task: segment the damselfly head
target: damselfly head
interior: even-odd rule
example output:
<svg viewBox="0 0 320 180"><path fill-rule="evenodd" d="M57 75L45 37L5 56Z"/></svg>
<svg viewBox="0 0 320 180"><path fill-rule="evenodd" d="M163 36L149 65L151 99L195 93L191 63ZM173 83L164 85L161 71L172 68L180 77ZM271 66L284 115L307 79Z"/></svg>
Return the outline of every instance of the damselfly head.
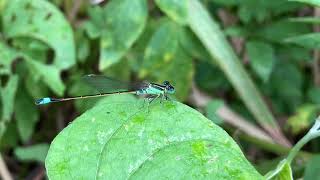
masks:
<svg viewBox="0 0 320 180"><path fill-rule="evenodd" d="M169 94L171 94L175 93L175 89L174 88L170 83L169 81L164 81L163 84L164 85L166 86L166 89Z"/></svg>

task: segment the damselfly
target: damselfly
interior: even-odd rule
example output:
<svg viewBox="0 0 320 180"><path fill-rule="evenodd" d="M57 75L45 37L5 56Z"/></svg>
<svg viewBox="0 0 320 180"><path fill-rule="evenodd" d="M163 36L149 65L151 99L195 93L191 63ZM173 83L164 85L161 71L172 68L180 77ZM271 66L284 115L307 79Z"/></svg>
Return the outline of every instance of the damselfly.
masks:
<svg viewBox="0 0 320 180"><path fill-rule="evenodd" d="M175 89L168 81L164 81L163 84L152 83L148 83L132 84L121 82L107 77L102 75L95 75L91 74L83 77L84 81L96 89L100 93L64 98L55 98L47 97L38 99L35 101L36 105L41 105L55 102L59 102L80 99L98 97L111 95L114 94L133 94L146 97L146 98L150 99L150 102L160 97L162 99L168 99L168 94L175 94Z"/></svg>

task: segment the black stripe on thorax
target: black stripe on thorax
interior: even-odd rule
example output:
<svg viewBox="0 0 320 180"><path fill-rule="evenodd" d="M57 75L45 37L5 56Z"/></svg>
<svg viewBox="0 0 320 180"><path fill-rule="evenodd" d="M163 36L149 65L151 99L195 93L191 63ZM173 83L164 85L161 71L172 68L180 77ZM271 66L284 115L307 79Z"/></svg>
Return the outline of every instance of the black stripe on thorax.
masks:
<svg viewBox="0 0 320 180"><path fill-rule="evenodd" d="M165 88L166 86L154 83L150 83L151 86L159 90L163 90L161 91L165 90Z"/></svg>

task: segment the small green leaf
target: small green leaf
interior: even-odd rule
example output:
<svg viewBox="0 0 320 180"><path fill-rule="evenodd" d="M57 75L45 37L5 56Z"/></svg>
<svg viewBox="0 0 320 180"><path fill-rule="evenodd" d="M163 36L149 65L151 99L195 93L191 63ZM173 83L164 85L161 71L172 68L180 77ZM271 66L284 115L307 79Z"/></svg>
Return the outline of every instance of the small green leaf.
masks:
<svg viewBox="0 0 320 180"><path fill-rule="evenodd" d="M24 142L28 141L32 134L33 134L35 125L39 119L39 114L38 110L34 104L33 101L35 100L31 98L29 94L27 94L25 88L20 87L18 91L16 100L15 105L15 118L17 123L17 127L19 134L21 138Z"/></svg>
<svg viewBox="0 0 320 180"><path fill-rule="evenodd" d="M286 159L285 159L280 162L275 170L271 171L265 175L266 179L269 180L293 180L292 171L290 164L288 163Z"/></svg>
<svg viewBox="0 0 320 180"><path fill-rule="evenodd" d="M37 144L35 145L34 145L26 147L19 147L15 148L14 153L17 158L21 161L36 161L44 163L45 161L46 156L49 148L49 145L47 144Z"/></svg>
<svg viewBox="0 0 320 180"><path fill-rule="evenodd" d="M208 179L263 179L260 175L246 159L238 146L226 132L207 119L200 113L183 104L174 101L154 102L147 108L144 101L126 95L117 95L108 97L68 125L52 142L46 161L47 176L51 179L71 179L77 177L77 179L148 179L171 178L184 176L190 178L194 177Z"/></svg>
<svg viewBox="0 0 320 180"><path fill-rule="evenodd" d="M188 16L187 11L188 0L157 0L155 1L157 5L157 6L171 18L178 23L182 25L186 25Z"/></svg>
<svg viewBox="0 0 320 180"><path fill-rule="evenodd" d="M265 83L269 78L272 71L275 60L274 50L272 46L269 44L264 42L258 41L250 41L246 43L246 47L248 54L250 62L250 64L253 69Z"/></svg>
<svg viewBox="0 0 320 180"><path fill-rule="evenodd" d="M61 96L62 96L65 89L65 87L60 77L60 71L54 66L47 65L40 63L40 62L29 59L26 60L27 64L32 75L35 76L39 77L43 82L47 84L47 86L57 94Z"/></svg>
<svg viewBox="0 0 320 180"><path fill-rule="evenodd" d="M316 105L312 104L304 104L298 108L296 113L292 116L288 118L287 124L290 128L293 134L297 134L306 129L312 124L314 119L316 118L316 114L319 109L320 108Z"/></svg>
<svg viewBox="0 0 320 180"><path fill-rule="evenodd" d="M56 68L61 69L66 69L70 67L75 64L75 50L72 30L71 27L66 20L61 12L53 5L49 1L37 0L27 0L23 1L15 0L10 1L6 1L4 9L1 13L2 14L3 33L6 38L29 37L42 41L48 44L55 52L54 64Z"/></svg>
<svg viewBox="0 0 320 180"><path fill-rule="evenodd" d="M278 42L283 43L286 38L298 36L310 32L309 26L305 24L287 21L282 20L280 21L276 21L266 25L254 31L254 35L255 34L259 37L261 37L274 42Z"/></svg>
<svg viewBox="0 0 320 180"><path fill-rule="evenodd" d="M285 39L285 42L290 43L292 43L306 48L313 49L319 49L320 47L320 33L308 33L310 34L299 35L301 36L296 36Z"/></svg>
<svg viewBox="0 0 320 180"><path fill-rule="evenodd" d="M290 1L294 1L308 4L314 6L320 6L320 1L318 0L288 0Z"/></svg>
<svg viewBox="0 0 320 180"><path fill-rule="evenodd" d="M320 88L318 87L311 87L313 88L309 89L307 94L308 96L308 98L311 102L316 104L320 104L320 95L319 97L320 92Z"/></svg>
<svg viewBox="0 0 320 180"><path fill-rule="evenodd" d="M8 123L10 121L12 113L13 113L14 109L14 104L16 93L18 86L18 81L19 79L17 75L10 75L8 80L4 86L0 80L0 90L2 109L2 116L0 120L0 140L2 136L6 129L6 123Z"/></svg>
<svg viewBox="0 0 320 180"><path fill-rule="evenodd" d="M100 48L101 52L100 57L99 69L102 70L119 61L125 54L133 44L138 38L142 32L146 23L147 15L147 5L146 0L137 0L133 1L129 0L124 0L120 1L114 0L110 0L104 9L104 16L105 18L104 29L101 36Z"/></svg>
<svg viewBox="0 0 320 180"><path fill-rule="evenodd" d="M320 180L320 165L319 167L320 161L320 156L319 154L317 155L312 156L308 162L306 166L304 174L304 178L302 179L307 180Z"/></svg>

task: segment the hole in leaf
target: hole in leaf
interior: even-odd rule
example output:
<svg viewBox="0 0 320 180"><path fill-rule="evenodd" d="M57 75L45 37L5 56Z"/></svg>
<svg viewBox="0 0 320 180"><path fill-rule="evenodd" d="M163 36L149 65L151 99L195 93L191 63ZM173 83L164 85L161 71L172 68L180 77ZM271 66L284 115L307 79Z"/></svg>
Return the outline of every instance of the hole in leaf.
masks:
<svg viewBox="0 0 320 180"><path fill-rule="evenodd" d="M47 59L46 64L50 65L51 64L53 63L54 57L54 51L51 49L50 48L47 52Z"/></svg>
<svg viewBox="0 0 320 180"><path fill-rule="evenodd" d="M52 15L52 13L50 12L46 14L48 15L45 16L45 20L49 20Z"/></svg>
<svg viewBox="0 0 320 180"><path fill-rule="evenodd" d="M13 14L11 17L10 21L13 22L17 21L16 20L16 14Z"/></svg>
<svg viewBox="0 0 320 180"><path fill-rule="evenodd" d="M21 62L23 62L23 59L19 57L15 59L14 59L12 63L11 64L11 70L13 73L17 73L15 72L19 71L18 64Z"/></svg>
<svg viewBox="0 0 320 180"><path fill-rule="evenodd" d="M9 79L9 75L2 75L1 77L0 75L1 85L2 88L6 87L7 84Z"/></svg>

